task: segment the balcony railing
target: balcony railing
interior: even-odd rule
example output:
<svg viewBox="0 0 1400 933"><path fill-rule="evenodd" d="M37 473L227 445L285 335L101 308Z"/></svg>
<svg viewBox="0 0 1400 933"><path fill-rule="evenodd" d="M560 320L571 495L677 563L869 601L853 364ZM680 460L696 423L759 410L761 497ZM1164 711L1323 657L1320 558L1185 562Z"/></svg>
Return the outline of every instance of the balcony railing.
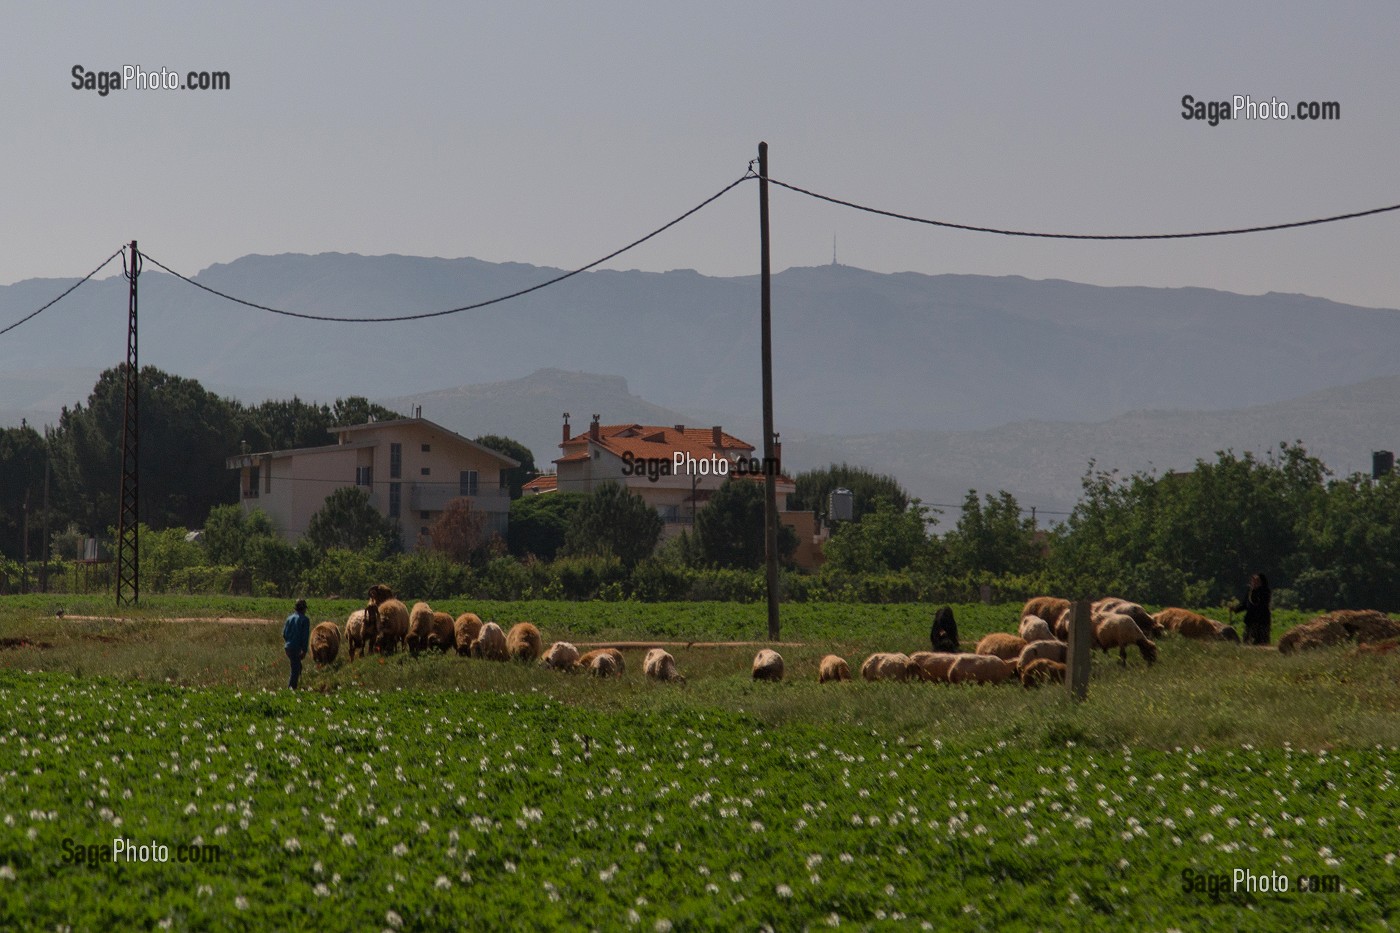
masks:
<svg viewBox="0 0 1400 933"><path fill-rule="evenodd" d="M408 509L415 511L443 511L453 499L462 498L458 484L432 484L410 483L408 491ZM509 511L510 501L508 490L480 487L477 495L468 497L472 503L473 508L480 511L503 512Z"/></svg>

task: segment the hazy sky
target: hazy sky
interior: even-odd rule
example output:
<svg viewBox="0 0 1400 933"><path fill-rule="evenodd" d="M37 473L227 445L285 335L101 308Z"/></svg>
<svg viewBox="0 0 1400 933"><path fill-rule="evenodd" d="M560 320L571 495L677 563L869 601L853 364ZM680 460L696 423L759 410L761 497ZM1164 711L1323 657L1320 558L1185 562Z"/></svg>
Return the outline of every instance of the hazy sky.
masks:
<svg viewBox="0 0 1400 933"><path fill-rule="evenodd" d="M1073 232L1158 232L1272 223L1400 203L1395 161L1400 117L1400 7L1392 3L1008 4L862 3L350 3L28 4L7 8L0 33L0 213L6 230L0 281L82 275L125 240L186 274L251 253L336 251L478 258L571 268L591 261L674 217L743 174L761 139L770 143L772 177L887 209L964 223ZM1300 292L1363 305L1400 308L1400 212L1300 231L1171 244L1046 242L940 230L858 214L776 188L772 193L774 268L830 262L834 235L841 262L873 270L1025 275L1102 284L1197 285L1248 293ZM757 273L757 186L748 182L683 225L612 263L612 268L690 269L721 276ZM1338 101L1340 121L1199 122L1182 119L1181 97ZM229 71L228 91L121 91L104 96L71 87L72 68Z"/></svg>

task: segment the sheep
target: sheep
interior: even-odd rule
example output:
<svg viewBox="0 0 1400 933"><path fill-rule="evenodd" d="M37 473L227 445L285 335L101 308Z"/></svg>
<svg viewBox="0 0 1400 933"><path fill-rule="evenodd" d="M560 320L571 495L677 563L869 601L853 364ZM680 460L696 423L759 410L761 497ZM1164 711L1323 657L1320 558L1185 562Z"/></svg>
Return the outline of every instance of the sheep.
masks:
<svg viewBox="0 0 1400 933"><path fill-rule="evenodd" d="M509 658L505 634L498 624L493 621L488 621L483 624L478 636L471 647L472 657L486 660L505 661Z"/></svg>
<svg viewBox="0 0 1400 933"><path fill-rule="evenodd" d="M1131 645L1136 645L1147 663L1152 665L1157 659L1157 646L1145 636L1142 630L1130 615L1116 613L1107 613L1095 621L1094 636L1095 644L1106 653L1112 648L1118 647L1120 655L1120 664L1126 668L1127 648Z"/></svg>
<svg viewBox="0 0 1400 933"><path fill-rule="evenodd" d="M1071 604L1069 600L1061 598L1045 596L1030 598L1025 604L1021 612L1021 618L1032 616L1038 617L1044 620L1053 627L1058 620L1070 610Z"/></svg>
<svg viewBox="0 0 1400 933"><path fill-rule="evenodd" d="M1092 607L1092 615L1096 621L1101 615L1116 614L1126 615L1133 619L1145 636L1159 636L1166 630L1141 606L1121 598L1109 597L1093 602Z"/></svg>
<svg viewBox="0 0 1400 933"><path fill-rule="evenodd" d="M1053 640L1051 641L1039 641L1028 644L1022 651L1015 662L1015 666L1018 671L1023 671L1034 661L1044 659L1054 661L1062 664L1067 663L1068 645L1064 642Z"/></svg>
<svg viewBox="0 0 1400 933"><path fill-rule="evenodd" d="M1239 638L1234 629L1219 622L1182 608L1168 607L1153 615L1154 621L1165 631L1174 632L1182 637L1199 640L1224 640L1238 642Z"/></svg>
<svg viewBox="0 0 1400 933"><path fill-rule="evenodd" d="M615 648L600 648L587 652L578 659L578 668L589 671L598 677L614 676L621 677L626 669L621 651Z"/></svg>
<svg viewBox="0 0 1400 933"><path fill-rule="evenodd" d="M869 656L861 666L861 677L867 681L891 680L904 681L910 677L910 658L902 653L876 653Z"/></svg>
<svg viewBox="0 0 1400 933"><path fill-rule="evenodd" d="M917 652L909 656L911 667L911 675L923 681L948 682L951 665L964 654L952 652Z"/></svg>
<svg viewBox="0 0 1400 933"><path fill-rule="evenodd" d="M421 600L414 603L409 615L409 625L405 639L406 644L411 654L416 657L425 646L431 629L433 618L433 611L429 605Z"/></svg>
<svg viewBox="0 0 1400 933"><path fill-rule="evenodd" d="M330 664L335 660L339 650L341 638L340 631L336 623L331 621L324 621L314 627L310 636L310 652L316 664L321 665Z"/></svg>
<svg viewBox="0 0 1400 933"><path fill-rule="evenodd" d="M444 653L455 648L455 621L450 613L434 611L425 644L426 649L439 651Z"/></svg>
<svg viewBox="0 0 1400 933"><path fill-rule="evenodd" d="M466 656L470 654L472 645L478 637L483 624L479 616L470 612L463 612L454 621L454 643L458 655Z"/></svg>
<svg viewBox="0 0 1400 933"><path fill-rule="evenodd" d="M1027 689L1040 686L1047 682L1064 683L1066 675L1066 664L1045 658L1038 658L1020 670L1020 677L1023 687Z"/></svg>
<svg viewBox="0 0 1400 933"><path fill-rule="evenodd" d="M674 657L668 652L661 648L652 648L647 653L644 660L644 674L648 679L685 684L685 678L677 672Z"/></svg>
<svg viewBox="0 0 1400 933"><path fill-rule="evenodd" d="M580 655L577 649L573 644L561 641L553 643L543 654L540 665L550 669L562 671L571 671L575 669L578 663Z"/></svg>
<svg viewBox="0 0 1400 933"><path fill-rule="evenodd" d="M394 597L393 591L385 584L377 584L370 587L366 607L365 632L374 634L377 650L385 654L391 653L406 637L409 624L409 615L407 607Z"/></svg>
<svg viewBox="0 0 1400 933"><path fill-rule="evenodd" d="M529 662L538 659L541 653L542 645L541 635L537 627L529 622L519 622L511 628L506 637L506 645L507 653L511 659L524 662Z"/></svg>
<svg viewBox="0 0 1400 933"><path fill-rule="evenodd" d="M607 653L602 653L594 656L586 667L589 672L595 676L602 678L613 676L621 677L621 671L615 656Z"/></svg>
<svg viewBox="0 0 1400 933"><path fill-rule="evenodd" d="M782 681L784 673L784 663L782 658L777 652L770 649L763 649L756 653L752 668L752 676L753 680L776 681Z"/></svg>
<svg viewBox="0 0 1400 933"><path fill-rule="evenodd" d="M977 644L974 654L981 655L992 655L1007 661L1014 661L1029 642L1017 636L998 632L983 637Z"/></svg>
<svg viewBox="0 0 1400 933"><path fill-rule="evenodd" d="M950 683L962 683L995 684L1004 682L1014 676L1014 669L1010 663L993 655L976 654L968 655L964 654L957 657L950 668L948 678Z"/></svg>
<svg viewBox="0 0 1400 933"><path fill-rule="evenodd" d="M359 653L362 657L376 641L376 632L372 629L367 629L367 610L361 609L354 612L348 617L345 629L345 638L347 645L349 659L353 661Z"/></svg>
<svg viewBox="0 0 1400 933"><path fill-rule="evenodd" d="M1383 640L1400 634L1400 623L1375 610L1341 610L1316 617L1291 629L1279 640L1278 648L1281 653L1288 654L1298 650L1306 650L1334 645L1351 639L1363 643Z"/></svg>
<svg viewBox="0 0 1400 933"><path fill-rule="evenodd" d="M822 658L819 665L818 683L849 681L851 676L848 664L843 658L830 653Z"/></svg>
<svg viewBox="0 0 1400 933"><path fill-rule="evenodd" d="M1043 618L1036 616L1026 616L1021 619L1019 627L1019 636L1028 643L1039 641L1047 641L1056 640L1054 635L1048 623Z"/></svg>

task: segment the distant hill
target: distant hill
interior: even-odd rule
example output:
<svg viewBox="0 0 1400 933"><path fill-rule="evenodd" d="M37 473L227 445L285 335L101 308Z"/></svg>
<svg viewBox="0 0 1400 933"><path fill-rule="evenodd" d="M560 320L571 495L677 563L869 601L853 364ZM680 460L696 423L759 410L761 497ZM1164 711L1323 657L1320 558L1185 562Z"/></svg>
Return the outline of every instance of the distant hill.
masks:
<svg viewBox="0 0 1400 933"><path fill-rule="evenodd" d="M1027 421L1099 421L1137 410L1221 411L1273 403L1323 389L1400 373L1400 312L1359 308L1296 295L1245 296L1203 289L1111 288L1010 277L876 273L835 265L787 270L774 276L775 403L778 429L786 435L978 430ZM650 404L685 412L728 412L725 423L759 418L758 278L716 278L685 270L663 273L593 271L515 300L460 314L388 325L312 323L232 304L158 272L149 263L140 281L141 360L251 402L294 394L319 401L352 394L394 399L455 386L514 380L543 368L618 374ZM199 272L198 281L249 300L291 310L335 315L406 314L457 307L539 284L560 270L462 259L324 254L246 257ZM82 400L101 369L120 363L125 354L126 281L120 277L88 283L41 316L0 338L1 410L49 412L57 399ZM31 280L0 288L0 323L14 322L56 295L71 281ZM71 373L86 373L55 386L41 383Z"/></svg>

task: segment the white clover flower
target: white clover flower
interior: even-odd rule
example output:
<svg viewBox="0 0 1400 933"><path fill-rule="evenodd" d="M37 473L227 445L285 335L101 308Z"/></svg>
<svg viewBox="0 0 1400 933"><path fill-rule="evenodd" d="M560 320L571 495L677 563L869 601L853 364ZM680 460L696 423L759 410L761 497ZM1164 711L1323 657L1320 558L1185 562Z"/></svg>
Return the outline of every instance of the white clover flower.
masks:
<svg viewBox="0 0 1400 933"><path fill-rule="evenodd" d="M330 893L330 889L323 883L317 883L313 889L314 894L319 897L327 897Z"/></svg>
<svg viewBox="0 0 1400 933"><path fill-rule="evenodd" d="M408 848L405 843L400 842L393 847L392 851L395 856L401 857L407 854Z"/></svg>
<svg viewBox="0 0 1400 933"><path fill-rule="evenodd" d="M295 852L300 851L301 847L298 839L294 837L284 840L284 848L289 852Z"/></svg>
<svg viewBox="0 0 1400 933"><path fill-rule="evenodd" d="M390 927L397 929L401 928L403 922L401 916L391 909L390 911L386 912L386 921Z"/></svg>
<svg viewBox="0 0 1400 933"><path fill-rule="evenodd" d="M245 896L240 895L235 897L234 904L237 909L242 910L247 910L249 903Z"/></svg>
<svg viewBox="0 0 1400 933"><path fill-rule="evenodd" d="M0 879L7 880L14 880L16 877L15 869L10 864L6 864L0 867Z"/></svg>
<svg viewBox="0 0 1400 933"><path fill-rule="evenodd" d="M440 875L435 879L435 887L440 890L448 890L451 886L451 882L446 876Z"/></svg>
<svg viewBox="0 0 1400 933"><path fill-rule="evenodd" d="M354 835L350 833L346 833L341 836L341 845L348 847L354 847L356 844L356 840Z"/></svg>
<svg viewBox="0 0 1400 933"><path fill-rule="evenodd" d="M776 886L776 894L782 898L791 898L793 891L787 884L780 884Z"/></svg>

